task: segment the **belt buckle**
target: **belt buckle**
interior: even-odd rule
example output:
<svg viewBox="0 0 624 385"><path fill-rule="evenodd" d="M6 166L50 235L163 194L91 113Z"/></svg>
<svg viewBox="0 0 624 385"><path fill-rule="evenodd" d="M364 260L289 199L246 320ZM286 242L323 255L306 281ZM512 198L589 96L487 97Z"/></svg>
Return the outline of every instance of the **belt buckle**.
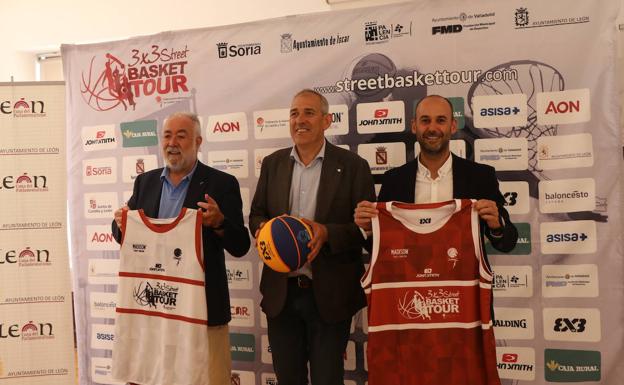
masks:
<svg viewBox="0 0 624 385"><path fill-rule="evenodd" d="M305 275L300 275L296 277L297 279L297 285L299 288L306 289L310 287L311 285L311 280Z"/></svg>

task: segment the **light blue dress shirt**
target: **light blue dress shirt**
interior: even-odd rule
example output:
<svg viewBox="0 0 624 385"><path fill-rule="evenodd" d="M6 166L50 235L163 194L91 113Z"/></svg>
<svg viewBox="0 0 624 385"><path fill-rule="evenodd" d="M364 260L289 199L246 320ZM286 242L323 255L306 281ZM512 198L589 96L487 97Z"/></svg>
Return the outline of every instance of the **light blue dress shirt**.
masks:
<svg viewBox="0 0 624 385"><path fill-rule="evenodd" d="M300 159L295 147L293 146L290 156L294 161L290 192L289 207L289 215L315 220L315 214L323 160L325 152L325 141L322 147L314 159L306 166ZM289 276L295 276L305 274L312 279L312 272L310 266L307 264L300 269L289 273Z"/></svg>
<svg viewBox="0 0 624 385"><path fill-rule="evenodd" d="M162 172L160 177L163 182L162 185L161 195L159 207L158 218L173 218L178 216L182 208L190 183L191 179L197 167L197 161L192 170L185 176L182 179L178 185L174 186L169 177L169 170L166 166Z"/></svg>

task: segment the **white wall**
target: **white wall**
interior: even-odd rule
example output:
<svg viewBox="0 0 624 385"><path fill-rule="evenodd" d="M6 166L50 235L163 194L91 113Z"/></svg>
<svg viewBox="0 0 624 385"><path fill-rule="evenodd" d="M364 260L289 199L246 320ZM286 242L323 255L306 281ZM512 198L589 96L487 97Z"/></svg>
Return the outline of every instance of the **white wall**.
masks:
<svg viewBox="0 0 624 385"><path fill-rule="evenodd" d="M400 2L402 0L353 0L329 6L325 0L180 0L175 1L153 0L107 0L102 2L70 0L36 0L22 1L0 0L0 29L2 56L0 63L0 82L10 81L12 76L14 81L35 81L36 53L58 51L61 44L66 43L79 44L122 39L139 35L147 35L164 31L225 25L291 15Z"/></svg>

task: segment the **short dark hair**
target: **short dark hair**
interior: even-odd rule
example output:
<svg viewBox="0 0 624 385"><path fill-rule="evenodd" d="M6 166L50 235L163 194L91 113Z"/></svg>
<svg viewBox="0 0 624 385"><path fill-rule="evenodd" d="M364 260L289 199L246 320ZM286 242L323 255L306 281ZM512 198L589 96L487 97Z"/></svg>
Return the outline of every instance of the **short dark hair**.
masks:
<svg viewBox="0 0 624 385"><path fill-rule="evenodd" d="M435 97L440 98L447 102L449 106L451 113L451 119L454 119L454 109L451 101L447 98L440 95L434 94L432 95L428 95L418 101L414 109L414 119L415 117L416 119L418 106L422 103L421 102L428 98L432 98Z"/></svg>

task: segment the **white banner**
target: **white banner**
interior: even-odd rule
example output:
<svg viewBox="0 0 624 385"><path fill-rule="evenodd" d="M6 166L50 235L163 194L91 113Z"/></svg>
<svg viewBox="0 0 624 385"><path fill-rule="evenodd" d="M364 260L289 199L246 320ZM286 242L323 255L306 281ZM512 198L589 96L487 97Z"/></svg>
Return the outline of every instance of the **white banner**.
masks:
<svg viewBox="0 0 624 385"><path fill-rule="evenodd" d="M109 273L114 266L101 261L118 258L114 242L105 231L111 220L110 204L123 204L138 173L163 165L156 135L168 113L185 109L200 114L204 139L200 159L239 178L247 215L263 156L278 148L290 146L288 111L293 94L303 88L314 88L328 97L333 123L328 139L367 158L379 185L382 172L414 159L415 139L409 128L416 102L430 93L450 97L459 124L453 147L463 156L496 167L511 216L521 235L517 247L507 255L488 249L495 274L495 307L505 311L502 328L531 316L531 331L501 331L499 370L505 385L521 380L531 383L591 381L614 385L624 376L623 366L618 362L623 350L623 274L621 178L622 160L615 75L615 19L618 1L588 2L516 0L503 2L420 2L285 18L224 27L165 33L120 41L80 46L62 47L70 115L70 196L76 271L81 285L76 293L79 360L81 368L94 368L112 357L107 345L92 339L93 328L115 323L107 311L112 301L93 302L117 291ZM275 384L266 341L267 332L259 306L258 288L260 263L254 249L240 261L251 265L228 264L233 317L231 341L236 384ZM362 385L366 382L364 316L356 315L344 379ZM574 285L563 277L572 265L597 265L586 279L596 281L565 291L554 290L557 285ZM112 383L106 371L81 370L81 384ZM584 332L576 320L592 315L590 337L577 337ZM576 332L553 330L572 323ZM548 275L548 290L541 291L543 277Z"/></svg>
<svg viewBox="0 0 624 385"><path fill-rule="evenodd" d="M72 314L72 300L67 243L66 202L67 171L66 167L64 83L2 83L0 87L0 128L2 135L0 146L0 246L0 382L7 380L12 384L37 385L66 385L75 383L75 368L74 333Z"/></svg>

